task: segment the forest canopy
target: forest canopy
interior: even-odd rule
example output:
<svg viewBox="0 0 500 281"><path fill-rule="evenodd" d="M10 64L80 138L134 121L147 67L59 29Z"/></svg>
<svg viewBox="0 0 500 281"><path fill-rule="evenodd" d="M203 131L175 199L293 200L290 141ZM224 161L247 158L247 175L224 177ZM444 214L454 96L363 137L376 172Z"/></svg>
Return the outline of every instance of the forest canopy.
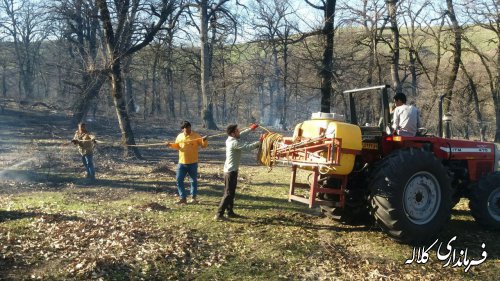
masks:
<svg viewBox="0 0 500 281"><path fill-rule="evenodd" d="M420 109L423 125L436 134L438 101L443 94L445 111L453 117L453 135L457 137L500 141L499 81L500 75L500 23L499 3L495 0L453 0L439 1L417 0L253 0L117 0L56 0L50 1L14 0L0 2L0 96L1 100L30 101L43 101L69 113L76 122L101 114L118 116L123 143L134 144L132 118L188 119L199 121L206 128L215 129L231 122L257 122L287 130L319 110L345 114L344 90L375 85L390 84L394 92L405 92L410 102ZM378 104L367 98L362 104L366 117L379 115Z"/></svg>

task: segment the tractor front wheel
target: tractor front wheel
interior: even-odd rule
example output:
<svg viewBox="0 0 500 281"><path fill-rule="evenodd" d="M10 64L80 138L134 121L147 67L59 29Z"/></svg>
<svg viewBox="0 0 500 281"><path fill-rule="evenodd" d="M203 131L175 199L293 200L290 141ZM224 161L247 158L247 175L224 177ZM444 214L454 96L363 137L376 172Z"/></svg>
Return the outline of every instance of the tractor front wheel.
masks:
<svg viewBox="0 0 500 281"><path fill-rule="evenodd" d="M451 196L452 192L450 180L447 175L446 169L432 153L414 149L405 149L394 152L381 161L380 165L374 170L370 185L371 194L370 199L371 210L375 220L385 232L397 240L407 243L421 243L429 240L437 234L451 216Z"/></svg>
<svg viewBox="0 0 500 281"><path fill-rule="evenodd" d="M478 223L488 228L496 230L500 229L500 172L495 172L481 178L477 184L476 188L472 189L469 203L469 207L472 215Z"/></svg>

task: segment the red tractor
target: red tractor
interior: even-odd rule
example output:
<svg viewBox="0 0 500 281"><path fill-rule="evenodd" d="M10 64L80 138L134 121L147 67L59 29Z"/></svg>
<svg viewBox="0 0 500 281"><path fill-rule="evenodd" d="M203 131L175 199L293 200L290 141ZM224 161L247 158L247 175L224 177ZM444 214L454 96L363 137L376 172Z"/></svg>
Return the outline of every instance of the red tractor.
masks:
<svg viewBox="0 0 500 281"><path fill-rule="evenodd" d="M274 162L286 163L292 166L292 172L289 199L306 203L311 207L319 205L324 213L342 222L351 223L362 218L371 217L389 236L406 243L421 243L434 237L451 217L451 209L463 197L468 198L471 214L479 224L492 229L500 229L500 192L499 151L494 143L453 139L441 136L429 135L424 131L414 137L395 136L390 132L389 85L345 91L348 119L334 114L319 113L311 119L296 125L294 136L274 145L271 153ZM368 95L370 101L382 105L378 124L367 122L367 112L356 107L354 95ZM308 183L297 183L297 170L312 170L312 176ZM307 189L307 196L300 196L296 193L299 188ZM442 111L440 106L440 128L442 128Z"/></svg>

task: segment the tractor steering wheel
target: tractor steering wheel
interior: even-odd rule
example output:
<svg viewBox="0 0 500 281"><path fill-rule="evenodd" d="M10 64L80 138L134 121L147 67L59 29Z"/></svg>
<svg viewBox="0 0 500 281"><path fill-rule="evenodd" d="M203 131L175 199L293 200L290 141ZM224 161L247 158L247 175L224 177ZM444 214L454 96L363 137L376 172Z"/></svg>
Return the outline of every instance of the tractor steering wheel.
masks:
<svg viewBox="0 0 500 281"><path fill-rule="evenodd" d="M417 136L426 136L428 132L428 129L424 127L421 127L417 129L416 137Z"/></svg>

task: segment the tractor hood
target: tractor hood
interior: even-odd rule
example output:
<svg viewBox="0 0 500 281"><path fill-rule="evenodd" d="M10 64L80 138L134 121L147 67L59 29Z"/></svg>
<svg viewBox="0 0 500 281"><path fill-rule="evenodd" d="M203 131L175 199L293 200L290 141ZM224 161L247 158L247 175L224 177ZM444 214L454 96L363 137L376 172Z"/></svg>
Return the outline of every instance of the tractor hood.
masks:
<svg viewBox="0 0 500 281"><path fill-rule="evenodd" d="M500 171L500 143L495 143L495 164L494 171Z"/></svg>

